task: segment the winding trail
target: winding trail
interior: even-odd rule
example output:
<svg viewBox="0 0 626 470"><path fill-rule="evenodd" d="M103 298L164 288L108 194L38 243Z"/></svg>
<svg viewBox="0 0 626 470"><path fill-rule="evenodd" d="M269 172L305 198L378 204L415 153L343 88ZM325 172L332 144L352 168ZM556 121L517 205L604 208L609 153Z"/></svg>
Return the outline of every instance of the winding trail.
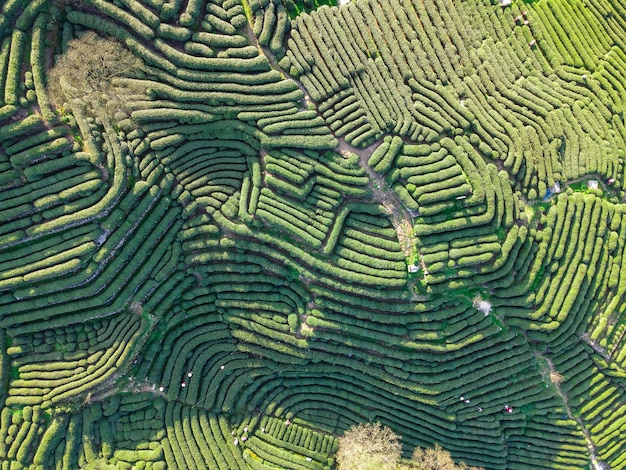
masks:
<svg viewBox="0 0 626 470"><path fill-rule="evenodd" d="M606 464L597 458L595 445L591 439L591 435L581 418L575 416L569 406L567 394L561 389L559 380L554 380L550 377L558 377L560 376L553 363L550 359L536 352L535 356L546 361L549 367L549 374L547 378L555 386L556 393L561 400L565 409L567 416L578 424L582 432L589 451L593 467L596 470L603 470L607 469Z"/></svg>
<svg viewBox="0 0 626 470"><path fill-rule="evenodd" d="M414 220L410 213L401 201L395 192L386 182L384 176L374 171L368 163L370 156L381 143L382 138L364 148L356 148L347 143L344 138L335 135L339 142L336 151L343 155L354 154L358 156L360 164L365 170L370 180L371 198L372 202L378 203L384 207L396 231L399 243L409 261L416 251L420 256L420 265L424 278L428 272L418 248L413 230ZM591 434L582 419L574 414L568 403L568 396L561 388L559 379L560 375L550 359L538 353L534 353L536 357L544 360L549 365L545 370L544 380L554 386L556 395L560 398L566 413L569 418L577 423L583 434L594 470L604 470L608 468L605 463L598 459L595 445L591 438ZM312 102L307 91L300 81L292 77L284 70L280 66L274 55L268 48L260 46L249 24L245 28L245 33L253 44L257 46L267 58L272 68L282 73L285 78L293 80L304 94L306 107ZM587 174L563 183L561 192L573 184L584 181L596 179L605 194L615 195L616 189L608 186L601 175ZM420 300L416 287L417 279L410 279L406 280L415 300ZM587 338L581 338L607 359L611 357ZM533 202L551 202L558 193L554 193L542 200ZM532 205L529 201L523 200L524 205ZM501 170L502 162L496 161ZM318 115L322 114L317 110Z"/></svg>
<svg viewBox="0 0 626 470"><path fill-rule="evenodd" d="M429 273L419 252L413 230L413 219L395 192L385 181L383 176L372 169L368 164L369 158L382 141L382 138L364 148L357 148L348 144L343 137L339 137L333 134L339 143L335 150L342 155L346 155L350 153L356 154L359 158L360 164L365 170L369 176L372 201L382 205L385 209L396 232L401 247L407 259L408 264L412 263L413 253L418 252L420 260L420 266L424 277ZM273 69L282 73L285 78L293 81L304 94L304 109L308 109L308 104L313 103L316 107L317 116L322 116L316 105L311 99L306 89L300 81L290 76L278 63L274 54L266 47L261 46L248 21L243 30L251 44L256 45L267 59ZM411 279L407 281L414 298L418 298L415 286L417 279Z"/></svg>
<svg viewBox="0 0 626 470"><path fill-rule="evenodd" d="M423 260L417 244L413 229L413 220L410 214L393 189L389 187L382 175L374 171L368 163L370 157L381 142L380 140L362 149L353 147L346 142L344 138L339 138L339 144L337 149L342 155L353 153L358 156L361 165L369 176L371 193L373 202L381 204L385 209L396 232L399 243L407 259L407 267L413 263L413 255L416 251L419 255L419 262L424 279L428 272L427 268ZM422 299L417 293L417 278L408 278L407 283L415 301Z"/></svg>
<svg viewBox="0 0 626 470"><path fill-rule="evenodd" d="M294 82L302 92L304 96L305 105L302 109L308 109L308 104L313 103L307 91L300 81L297 80L290 76L288 72L283 69L279 64L274 54L266 46L261 46L251 27L249 21L243 26L243 31L248 38L251 44L253 44L262 51L262 53L267 59L272 69L280 72L285 78ZM319 111L316 112L320 115Z"/></svg>
<svg viewBox="0 0 626 470"><path fill-rule="evenodd" d="M396 231L402 248L406 256L409 257L413 251L415 244L415 240L412 232L413 222L409 213L403 205L394 191L388 185L384 180L383 176L373 170L368 164L369 158L380 143L380 140L362 149L350 146L343 138L339 138L339 144L337 150L343 155L350 153L356 154L359 158L360 163L368 175L370 180L369 188L370 186L373 201L380 204L385 208Z"/></svg>

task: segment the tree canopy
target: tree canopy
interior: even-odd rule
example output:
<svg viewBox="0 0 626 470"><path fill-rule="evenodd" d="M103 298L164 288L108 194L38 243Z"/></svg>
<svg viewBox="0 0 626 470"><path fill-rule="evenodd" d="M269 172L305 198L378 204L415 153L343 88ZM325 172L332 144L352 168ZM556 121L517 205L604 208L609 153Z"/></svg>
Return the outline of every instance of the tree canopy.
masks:
<svg viewBox="0 0 626 470"><path fill-rule="evenodd" d="M100 98L105 94L108 101L123 102L123 93L120 88L115 86L113 80L118 77L130 76L138 72L142 66L142 60L134 55L118 41L112 38L99 36L93 31L83 33L79 38L69 41L67 51L58 57L54 66L50 71L48 77L48 92L52 102L58 106L62 105L65 101L73 98L86 99Z"/></svg>
<svg viewBox="0 0 626 470"><path fill-rule="evenodd" d="M418 447L414 450L411 460L402 460L402 447L400 443L401 438L388 427L377 422L356 425L350 428L340 439L337 454L337 462L339 470L457 470L482 470L476 467L471 467L463 462L456 463L449 452L437 444L432 448L423 449Z"/></svg>

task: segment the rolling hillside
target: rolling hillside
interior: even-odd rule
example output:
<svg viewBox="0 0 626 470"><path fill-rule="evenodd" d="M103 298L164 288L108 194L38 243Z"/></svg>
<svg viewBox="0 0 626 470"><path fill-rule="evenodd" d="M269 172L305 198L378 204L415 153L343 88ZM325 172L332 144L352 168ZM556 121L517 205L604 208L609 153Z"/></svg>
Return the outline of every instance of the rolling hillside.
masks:
<svg viewBox="0 0 626 470"><path fill-rule="evenodd" d="M274 0L0 0L0 460L2 469L334 469L339 436L354 423L382 422L401 436L405 453L438 443L458 460L487 469L626 469L626 182L624 173L626 81L626 0L515 0L505 7L495 0L353 0L349 2ZM102 72L115 59L121 68Z"/></svg>

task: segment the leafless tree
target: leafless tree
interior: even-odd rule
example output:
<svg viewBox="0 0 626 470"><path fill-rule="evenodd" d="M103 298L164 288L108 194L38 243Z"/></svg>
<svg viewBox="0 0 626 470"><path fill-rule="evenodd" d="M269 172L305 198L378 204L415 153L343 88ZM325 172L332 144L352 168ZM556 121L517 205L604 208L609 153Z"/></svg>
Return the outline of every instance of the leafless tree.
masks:
<svg viewBox="0 0 626 470"><path fill-rule="evenodd" d="M369 423L354 426L344 433L340 439L336 458L339 470L393 470L398 467L402 452L400 437L393 432L390 428L379 423Z"/></svg>
<svg viewBox="0 0 626 470"><path fill-rule="evenodd" d="M435 444L434 448L423 449L419 447L414 451L410 468L417 470L482 470L476 467L470 467L463 462L455 463L448 451L442 448L439 444Z"/></svg>
<svg viewBox="0 0 626 470"><path fill-rule="evenodd" d="M78 99L96 104L101 107L104 102L114 108L121 105L125 99L126 90L115 86L114 79L118 77L133 76L142 68L142 61L115 39L101 37L93 32L85 32L77 38L70 41L66 52L58 58L53 68L49 71L47 91L51 102L58 107L62 106L64 102Z"/></svg>

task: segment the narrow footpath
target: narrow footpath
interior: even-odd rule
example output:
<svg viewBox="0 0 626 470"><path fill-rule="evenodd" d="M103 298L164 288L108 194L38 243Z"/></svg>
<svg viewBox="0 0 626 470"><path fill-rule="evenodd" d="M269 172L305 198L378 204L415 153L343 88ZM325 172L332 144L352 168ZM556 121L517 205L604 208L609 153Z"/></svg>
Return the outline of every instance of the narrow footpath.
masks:
<svg viewBox="0 0 626 470"><path fill-rule="evenodd" d="M587 445L594 470L608 470L606 464L597 458L595 445L593 442L589 431L584 424L581 418L574 415L568 404L568 398L565 392L561 389L560 385L562 378L558 372L550 359L536 352L535 356L546 361L549 366L549 379L554 386L557 394L561 400L565 409L567 416L572 420L577 422L583 434ZM553 380L553 377L558 378Z"/></svg>

